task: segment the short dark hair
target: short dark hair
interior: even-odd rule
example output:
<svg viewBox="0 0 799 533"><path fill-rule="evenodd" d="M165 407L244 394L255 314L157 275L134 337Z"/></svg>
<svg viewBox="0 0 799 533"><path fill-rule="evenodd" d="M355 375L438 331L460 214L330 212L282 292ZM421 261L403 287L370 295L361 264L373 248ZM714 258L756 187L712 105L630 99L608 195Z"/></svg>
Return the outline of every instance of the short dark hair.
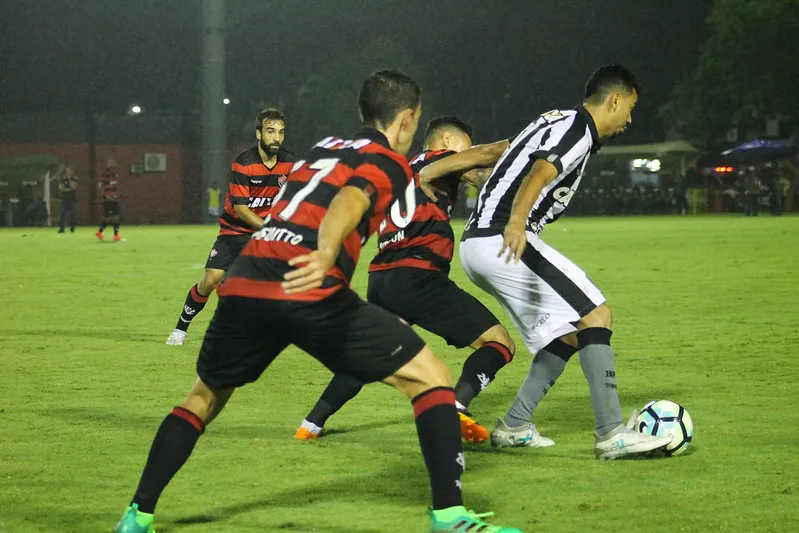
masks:
<svg viewBox="0 0 799 533"><path fill-rule="evenodd" d="M431 119L427 125L425 132L425 139L428 139L432 134L445 127L453 127L462 131L470 137L473 137L473 129L468 123L458 117L450 115L445 116L441 116Z"/></svg>
<svg viewBox="0 0 799 533"><path fill-rule="evenodd" d="M276 108L270 108L266 108L260 111L256 118L255 125L256 131L261 131L264 121L282 121L285 126L286 122L285 115L281 111Z"/></svg>
<svg viewBox="0 0 799 533"><path fill-rule="evenodd" d="M640 95L640 87L635 77L630 70L618 64L611 64L600 67L592 74L585 87L584 101L594 103L599 103L605 100L609 94L615 90L623 89L625 92L630 93L634 90Z"/></svg>
<svg viewBox="0 0 799 533"><path fill-rule="evenodd" d="M399 113L406 109L416 109L421 99L421 89L415 81L406 75L396 70L382 70L371 74L363 83L359 92L359 107L364 124L389 126Z"/></svg>

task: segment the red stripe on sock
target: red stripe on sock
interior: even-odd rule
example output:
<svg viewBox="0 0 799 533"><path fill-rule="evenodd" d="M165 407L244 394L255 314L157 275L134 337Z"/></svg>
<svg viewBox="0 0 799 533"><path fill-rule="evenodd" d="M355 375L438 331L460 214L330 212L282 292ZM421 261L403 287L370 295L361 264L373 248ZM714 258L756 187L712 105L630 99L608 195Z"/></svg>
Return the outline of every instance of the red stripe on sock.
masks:
<svg viewBox="0 0 799 533"><path fill-rule="evenodd" d="M181 407L174 407L170 414L181 418L189 423L197 429L200 433L204 432L205 425L203 421L196 415L188 410Z"/></svg>
<svg viewBox="0 0 799 533"><path fill-rule="evenodd" d="M429 390L419 395L412 400L413 409L415 418L417 418L430 409L439 405L455 405L455 394L453 388L437 387Z"/></svg>
<svg viewBox="0 0 799 533"><path fill-rule="evenodd" d="M208 296L201 296L197 290L197 285L193 285L190 291L191 298L198 303L206 303L208 299Z"/></svg>
<svg viewBox="0 0 799 533"><path fill-rule="evenodd" d="M491 342L487 342L482 346L488 346L492 347L501 353L506 362L506 364L511 362L513 355L509 348L500 343L493 341L489 341Z"/></svg>

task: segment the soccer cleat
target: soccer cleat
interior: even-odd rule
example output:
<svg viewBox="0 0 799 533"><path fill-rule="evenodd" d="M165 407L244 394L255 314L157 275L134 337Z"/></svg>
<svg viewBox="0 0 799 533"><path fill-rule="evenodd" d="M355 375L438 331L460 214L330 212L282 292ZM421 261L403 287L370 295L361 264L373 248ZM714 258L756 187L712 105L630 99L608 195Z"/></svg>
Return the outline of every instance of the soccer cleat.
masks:
<svg viewBox="0 0 799 533"><path fill-rule="evenodd" d="M300 440L310 440L319 438L321 435L321 433L315 433L305 428L301 427L294 433L294 438Z"/></svg>
<svg viewBox="0 0 799 533"><path fill-rule="evenodd" d="M122 240L120 235L116 234L115 233L113 240L116 242L118 242Z"/></svg>
<svg viewBox="0 0 799 533"><path fill-rule="evenodd" d="M510 427L500 418L498 418L496 427L491 434L491 444L495 447L550 447L555 445L554 440L540 435L535 425L529 422L521 426L515 427Z"/></svg>
<svg viewBox="0 0 799 533"><path fill-rule="evenodd" d="M104 239L103 233L101 231L97 231L95 234L97 238L101 241L105 240Z"/></svg>
<svg viewBox="0 0 799 533"><path fill-rule="evenodd" d="M309 440L316 439L323 435L323 428L311 422L306 419L304 419L300 427L295 433L294 438L300 440Z"/></svg>
<svg viewBox="0 0 799 533"><path fill-rule="evenodd" d="M432 521L430 533L523 533L520 529L492 525L483 521L482 518L493 516L492 512L478 514L471 510L467 511L465 507L461 506L435 511L428 507L426 512Z"/></svg>
<svg viewBox="0 0 799 533"><path fill-rule="evenodd" d="M639 433L636 429L638 413L634 411L627 423L619 426L605 435L596 435L595 452L598 459L611 460L646 453L667 446L672 441L672 436L667 435L658 437Z"/></svg>
<svg viewBox="0 0 799 533"><path fill-rule="evenodd" d="M127 509L113 531L115 533L156 533L154 528L152 527L153 515L138 511L138 505L134 503Z"/></svg>
<svg viewBox="0 0 799 533"><path fill-rule="evenodd" d="M187 335L187 332L175 328L166 341L166 345L172 346L176 346L183 345Z"/></svg>
<svg viewBox="0 0 799 533"><path fill-rule="evenodd" d="M486 429L475 421L474 417L465 409L458 409L462 438L468 442L473 443L479 443L488 439L490 435Z"/></svg>

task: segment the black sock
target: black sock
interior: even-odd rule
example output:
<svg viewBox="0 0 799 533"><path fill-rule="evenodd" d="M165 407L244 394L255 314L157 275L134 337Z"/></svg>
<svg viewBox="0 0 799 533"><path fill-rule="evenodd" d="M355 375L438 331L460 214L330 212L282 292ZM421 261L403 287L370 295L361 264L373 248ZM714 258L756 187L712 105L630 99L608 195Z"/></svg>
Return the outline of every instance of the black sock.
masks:
<svg viewBox="0 0 799 533"><path fill-rule="evenodd" d="M114 235L118 235L119 230L120 226L119 222L113 223Z"/></svg>
<svg viewBox="0 0 799 533"><path fill-rule="evenodd" d="M140 511L146 513L154 513L157 502L163 490L189 457L199 437L204 432L204 423L196 415L185 409L176 407L163 421L156 434L143 472L136 492L131 503L137 503Z"/></svg>
<svg viewBox="0 0 799 533"><path fill-rule="evenodd" d="M99 226L99 232L103 232L106 228L108 223L104 222Z"/></svg>
<svg viewBox="0 0 799 533"><path fill-rule="evenodd" d="M487 342L468 357L464 363L462 372L458 382L455 387L456 401L466 408L472 400L476 396L493 380L500 369L512 360L513 355L507 347L497 342Z"/></svg>
<svg viewBox="0 0 799 533"><path fill-rule="evenodd" d="M436 387L421 394L412 400L418 435L422 452L429 474L432 492L433 509L438 510L463 505L460 477L465 467L465 462L461 440L460 424L455 403L454 389L447 387Z"/></svg>
<svg viewBox="0 0 799 533"><path fill-rule="evenodd" d="M323 427L329 417L336 413L347 402L353 398L359 393L365 383L350 376L335 374L334 376L305 420L314 424L319 427Z"/></svg>
<svg viewBox="0 0 799 533"><path fill-rule="evenodd" d="M207 302L209 296L203 296L198 292L196 283L190 290L186 298L182 312L175 328L182 331L187 331L192 319L203 309Z"/></svg>

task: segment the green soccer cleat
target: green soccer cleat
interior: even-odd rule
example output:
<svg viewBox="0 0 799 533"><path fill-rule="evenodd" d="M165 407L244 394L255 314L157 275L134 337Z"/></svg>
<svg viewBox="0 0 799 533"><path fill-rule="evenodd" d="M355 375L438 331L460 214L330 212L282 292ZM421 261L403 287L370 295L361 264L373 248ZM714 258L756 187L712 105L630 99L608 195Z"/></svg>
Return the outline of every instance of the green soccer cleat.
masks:
<svg viewBox="0 0 799 533"><path fill-rule="evenodd" d="M465 507L461 506L457 506L446 509L435 511L430 508L427 509L426 514L432 519L432 523L430 533L523 533L520 529L490 525L482 520L482 518L493 516L492 512L478 514L471 510L467 511Z"/></svg>
<svg viewBox="0 0 799 533"><path fill-rule="evenodd" d="M127 509L113 531L115 533L156 533L152 525L154 516L151 514L143 513L138 510L138 505L134 503Z"/></svg>

